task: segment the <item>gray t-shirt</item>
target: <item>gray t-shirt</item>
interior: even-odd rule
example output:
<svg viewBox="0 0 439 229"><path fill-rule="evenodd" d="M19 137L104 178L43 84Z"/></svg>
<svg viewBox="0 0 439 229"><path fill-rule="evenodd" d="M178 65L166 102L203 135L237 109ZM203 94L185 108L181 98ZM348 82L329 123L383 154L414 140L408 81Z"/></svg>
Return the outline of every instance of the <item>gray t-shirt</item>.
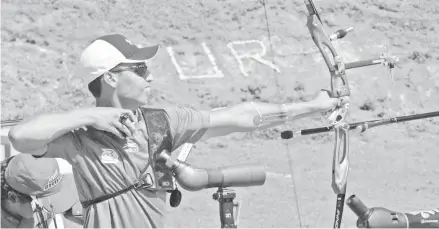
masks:
<svg viewBox="0 0 439 229"><path fill-rule="evenodd" d="M90 200L107 194L111 194L121 190L132 184L141 173L148 163L148 150L137 146L136 142L129 139L121 139L106 132L98 131L92 127L86 130L80 129L69 132L49 144L47 152L44 156L62 158L71 163L80 201ZM84 211L84 227L101 228L141 228L164 227L165 199L166 191L149 191L145 189L134 189L115 197L94 205ZM168 115L172 134L172 150L176 149L186 142L194 143L200 139L206 130L204 127L209 123L209 113L186 108L177 107L164 109ZM139 120L136 124L136 129L146 134L146 126L142 116L138 114ZM144 139L135 139L139 141L147 141ZM110 152L112 157L105 156Z"/></svg>

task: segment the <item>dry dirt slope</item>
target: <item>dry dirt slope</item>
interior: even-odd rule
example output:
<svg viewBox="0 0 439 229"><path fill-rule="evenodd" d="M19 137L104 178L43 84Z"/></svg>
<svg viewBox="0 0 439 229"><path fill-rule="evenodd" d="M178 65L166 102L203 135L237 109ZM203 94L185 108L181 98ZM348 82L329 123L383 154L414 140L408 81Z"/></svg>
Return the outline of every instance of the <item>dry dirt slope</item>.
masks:
<svg viewBox="0 0 439 229"><path fill-rule="evenodd" d="M92 105L92 99L76 80L68 81L81 50L92 38L109 33L122 33L135 42L144 45L159 43L166 47L172 46L185 73L197 75L213 71L200 43L205 42L211 50L225 78L180 81L167 53L164 47L151 66L156 77L156 96L149 101L154 105L179 104L203 108L211 108L249 100L278 102L307 100L318 88L327 88L329 84L327 70L309 37L305 22L305 7L302 1L281 1L267 0L265 9L259 1L88 1L79 0L36 1L2 1L2 52L1 56L2 72L2 120L28 117L46 111L56 111ZM315 1L329 32L348 26L355 26L355 32L336 44L346 61L359 60L380 55L383 44L388 44L391 51L402 58L395 71L395 85L391 84L383 68L373 67L349 71L352 92L351 121L436 110L439 103L439 44L438 39L439 3L435 1L364 0L360 1ZM439 183L438 158L438 119L376 129L363 135L352 135L352 167L350 191L358 193L372 203L407 210L436 207ZM239 134L199 144L189 161L200 166L216 166L249 161L267 164L267 171L279 173L268 177L267 184L256 188L238 189L238 197L243 199L242 227L299 227L288 171L285 148L278 139L278 132L287 126L250 135ZM294 162L294 169L299 195L299 204L304 226L315 227L331 227L335 202L329 186L332 144L332 137L324 135L292 141L289 145ZM213 190L197 193L186 193L180 209L170 209L169 227L214 227L218 225L216 215L217 207L210 196ZM252 60L243 61L249 76L243 76L226 43L237 40L261 40L268 49L264 58L276 64L282 72L277 72ZM288 125L295 128L321 125L317 117ZM260 47L250 44L235 47L242 52L260 52ZM344 226L354 227L354 216L346 210ZM266 28L267 17L270 35Z"/></svg>

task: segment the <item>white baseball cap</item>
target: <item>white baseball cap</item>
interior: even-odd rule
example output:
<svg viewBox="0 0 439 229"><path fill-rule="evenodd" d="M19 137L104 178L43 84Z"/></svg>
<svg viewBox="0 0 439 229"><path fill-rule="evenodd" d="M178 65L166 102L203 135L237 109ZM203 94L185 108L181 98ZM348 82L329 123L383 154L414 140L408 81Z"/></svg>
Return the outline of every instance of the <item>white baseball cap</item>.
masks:
<svg viewBox="0 0 439 229"><path fill-rule="evenodd" d="M156 55L160 46L158 45L148 47L140 48L135 45L124 36L119 34L112 34L100 37L95 40L88 46L86 48L81 55L79 63L75 71L75 76L83 79L84 83L88 84L103 74L121 63L140 63L145 62Z"/></svg>

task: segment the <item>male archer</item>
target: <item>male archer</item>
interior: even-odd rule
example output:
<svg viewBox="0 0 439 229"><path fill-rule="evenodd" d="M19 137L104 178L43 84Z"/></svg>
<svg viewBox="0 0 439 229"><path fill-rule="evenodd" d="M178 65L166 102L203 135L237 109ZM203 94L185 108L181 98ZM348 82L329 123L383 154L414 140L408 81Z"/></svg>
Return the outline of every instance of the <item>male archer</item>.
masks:
<svg viewBox="0 0 439 229"><path fill-rule="evenodd" d="M76 76L82 78L96 99L96 107L41 115L29 119L11 128L9 135L12 145L21 152L41 157L57 157L65 159L72 165L79 197L85 210L85 217L84 227L127 228L147 228L164 226L165 201L166 193L173 189L172 174L161 167L155 159L158 154L164 150L171 152L186 142L194 143L198 141L237 132L249 132L269 128L286 123L286 118L269 122L259 122L265 115L272 114L283 116L288 115L290 121L332 109L348 102L348 98L331 98L326 91L320 91L315 98L307 102L277 104L257 102L249 102L232 105L226 108L213 111L199 110L176 106L159 109L146 106L153 78L147 63L160 50L158 45L143 48L139 48L122 35L113 34L96 38L82 53Z"/></svg>

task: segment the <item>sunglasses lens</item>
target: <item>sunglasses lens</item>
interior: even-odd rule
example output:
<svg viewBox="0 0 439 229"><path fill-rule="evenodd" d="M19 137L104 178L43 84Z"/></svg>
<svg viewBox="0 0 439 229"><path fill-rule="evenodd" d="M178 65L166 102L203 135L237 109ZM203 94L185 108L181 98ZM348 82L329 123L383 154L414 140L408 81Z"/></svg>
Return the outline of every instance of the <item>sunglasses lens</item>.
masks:
<svg viewBox="0 0 439 229"><path fill-rule="evenodd" d="M145 79L150 75L150 71L149 73L148 69L147 65L143 64L120 64L117 69L113 71L127 71L125 70L131 71L135 73L139 76Z"/></svg>
<svg viewBox="0 0 439 229"><path fill-rule="evenodd" d="M148 70L146 65L142 66L138 66L136 70L136 74L137 74L143 78L145 78L150 74Z"/></svg>

